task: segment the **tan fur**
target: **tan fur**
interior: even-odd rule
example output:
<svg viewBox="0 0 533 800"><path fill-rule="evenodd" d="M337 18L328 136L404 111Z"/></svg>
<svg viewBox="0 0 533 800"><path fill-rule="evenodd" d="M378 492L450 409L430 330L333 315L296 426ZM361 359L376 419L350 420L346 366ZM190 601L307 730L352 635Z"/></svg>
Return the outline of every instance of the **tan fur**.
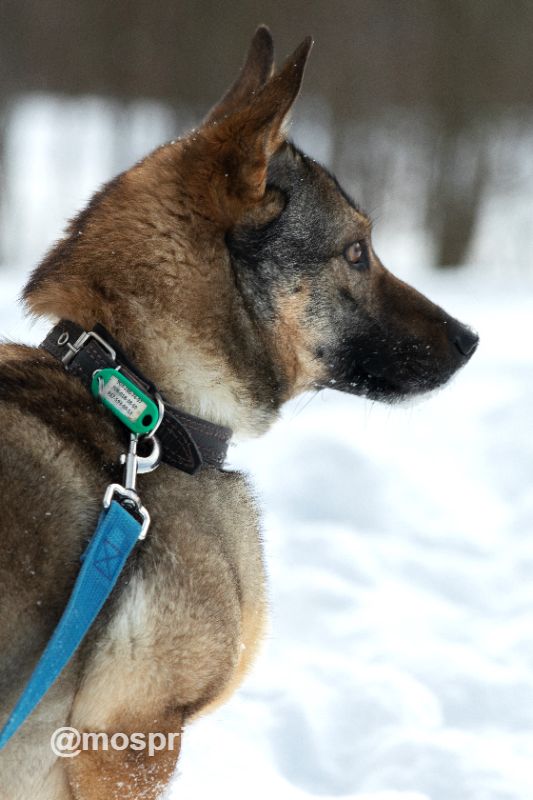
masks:
<svg viewBox="0 0 533 800"><path fill-rule="evenodd" d="M307 318L310 296L310 285L303 284L297 287L298 291L278 296L276 320L273 339L277 344L277 355L287 377L288 389L285 399L289 399L304 391L324 377L323 365L315 358L315 349L321 340L319 320L315 320L314 326L310 325Z"/></svg>
<svg viewBox="0 0 533 800"><path fill-rule="evenodd" d="M146 718L139 715L131 715L129 709L123 709L117 716L115 724L109 722L106 728L110 736L115 731L129 735L140 732L172 735L169 748L159 750L151 755L146 750L85 750L78 756L68 762L68 776L74 800L100 800L104 798L111 800L156 800L166 788L173 774L181 745L181 728L184 716L179 710L168 714L163 718L158 718L151 714Z"/></svg>
<svg viewBox="0 0 533 800"><path fill-rule="evenodd" d="M239 687L251 668L255 660L267 629L267 605L263 599L253 604L241 606L241 621L240 650L237 663L231 678L222 692L210 703L199 711L202 715L210 713L225 703Z"/></svg>

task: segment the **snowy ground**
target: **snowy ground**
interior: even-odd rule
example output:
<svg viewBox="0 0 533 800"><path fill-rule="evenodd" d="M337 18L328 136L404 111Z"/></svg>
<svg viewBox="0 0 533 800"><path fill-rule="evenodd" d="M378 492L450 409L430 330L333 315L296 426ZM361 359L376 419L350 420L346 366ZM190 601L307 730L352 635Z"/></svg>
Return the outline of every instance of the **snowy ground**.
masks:
<svg viewBox="0 0 533 800"><path fill-rule="evenodd" d="M262 498L272 614L270 634L256 667L243 688L223 710L194 724L186 733L179 774L170 795L177 800L230 796L235 800L342 798L353 800L523 800L533 797L533 351L531 332L533 285L487 284L481 271L470 270L439 277L423 271L416 278L417 286L481 333L481 345L472 362L447 388L423 402L393 409L331 392L292 404L270 435L232 450L232 462L251 471ZM24 273L0 272L0 330L16 338L37 341L43 328L28 329L14 303Z"/></svg>

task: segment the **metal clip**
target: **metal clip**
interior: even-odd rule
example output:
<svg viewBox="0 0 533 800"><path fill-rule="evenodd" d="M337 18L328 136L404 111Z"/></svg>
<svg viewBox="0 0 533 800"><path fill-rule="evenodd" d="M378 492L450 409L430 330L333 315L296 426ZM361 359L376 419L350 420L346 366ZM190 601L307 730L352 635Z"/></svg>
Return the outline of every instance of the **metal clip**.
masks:
<svg viewBox="0 0 533 800"><path fill-rule="evenodd" d="M150 525L150 516L145 507L141 504L140 499L136 492L128 489L119 484L110 484L107 488L103 500L103 507L108 510L115 495L119 495L123 500L124 505L134 509L136 513L141 517L142 525L139 536L139 540L145 539L147 533Z"/></svg>
<svg viewBox="0 0 533 800"><path fill-rule="evenodd" d="M158 408L158 420L156 425L149 433L145 434L145 439L153 439L163 420L165 412L165 407L163 399L160 392L156 391L154 395ZM159 449L160 454L160 446L158 441L157 446Z"/></svg>
<svg viewBox="0 0 533 800"><path fill-rule="evenodd" d="M139 438L138 434L131 434L128 453L121 456L120 463L124 465L124 485L118 484L110 484L107 488L103 501L104 508L108 509L115 494L119 495L123 500L123 504L132 508L142 518L142 527L139 536L140 541L145 538L150 524L150 515L141 502L136 490L137 475L150 472L158 468L161 458L161 449L158 439L152 436L148 439L152 442L152 451L147 457L137 455L137 449Z"/></svg>
<svg viewBox="0 0 533 800"><path fill-rule="evenodd" d="M138 434L131 434L130 439L130 445L128 453L121 456L120 463L125 465L124 484L126 489L136 490L136 480L137 474L145 474L153 471L159 466L161 459L161 447L158 439L151 435L143 438L152 443L152 448L151 453L147 456L138 456L137 449L139 438Z"/></svg>

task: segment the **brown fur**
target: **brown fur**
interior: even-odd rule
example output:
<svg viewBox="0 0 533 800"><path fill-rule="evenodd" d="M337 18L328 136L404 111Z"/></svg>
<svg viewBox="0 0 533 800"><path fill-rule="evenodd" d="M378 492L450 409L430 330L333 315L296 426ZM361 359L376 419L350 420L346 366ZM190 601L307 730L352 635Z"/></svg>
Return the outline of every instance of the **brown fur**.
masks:
<svg viewBox="0 0 533 800"><path fill-rule="evenodd" d="M236 436L259 435L274 421L282 403L304 390L329 383L328 351L346 339L338 306L356 303L367 314L390 318L400 331L417 329L435 357L458 367L447 351L441 311L386 272L371 249L372 273L358 275L342 255L347 241L369 237L369 222L323 169L307 161L284 141L287 118L299 88L311 41L305 40L277 74L272 75L272 42L267 30L260 28L239 78L198 130L159 149L106 186L81 213L31 277L23 296L32 314L73 320L88 330L100 321L175 406L232 428ZM24 726L0 755L2 800L108 800L158 797L172 774L178 752L162 752L153 757L131 751L85 752L75 759L54 759L48 744L53 729L67 724L90 732L179 732L190 718L223 702L238 686L254 658L266 624L266 598L260 534L254 499L242 474L207 469L193 477L164 466L138 481L143 502L153 515L149 537L136 548L110 598L70 665ZM0 422L3 431L0 478L4 493L0 556L2 595L0 724L8 713L59 618L75 579L82 550L96 523L105 487L121 476L118 460L125 440L120 425L45 352L24 346L4 345L0 348ZM305 276L271 258L279 274L259 280L259 263L239 271L228 239L256 238L283 216L288 192L268 182L275 161L284 176L291 164L305 173L316 207L323 204L324 235L310 248L312 269ZM305 253L306 236L297 213L287 252L300 235L299 252ZM317 255L325 240L334 255Z"/></svg>
<svg viewBox="0 0 533 800"><path fill-rule="evenodd" d="M304 391L325 377L323 366L315 357L315 351L320 342L320 338L317 330L305 324L307 311L310 300L311 287L304 283L298 286L298 292L293 291L279 296L276 311L276 320L274 330L274 339L276 343L276 358L283 367L287 385L285 399L289 399Z"/></svg>
<svg viewBox="0 0 533 800"><path fill-rule="evenodd" d="M179 710L168 714L163 718L154 718L152 714L145 718L138 716L132 717L128 708L118 713L115 725L109 724L107 728L129 735L135 732L170 734L178 733L172 740L172 748L160 750L150 757L146 751L91 750L82 751L79 755L68 762L68 775L73 797L77 800L100 800L104 798L111 800L156 800L166 788L173 774L178 757L181 744L180 737L183 715Z"/></svg>

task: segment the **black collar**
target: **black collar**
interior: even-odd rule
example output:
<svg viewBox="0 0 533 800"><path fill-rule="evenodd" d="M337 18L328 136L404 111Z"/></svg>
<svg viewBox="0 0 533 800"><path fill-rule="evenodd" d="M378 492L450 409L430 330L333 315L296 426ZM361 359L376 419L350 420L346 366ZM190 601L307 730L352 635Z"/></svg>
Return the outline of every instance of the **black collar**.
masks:
<svg viewBox="0 0 533 800"><path fill-rule="evenodd" d="M76 323L62 319L48 334L40 346L63 364L67 372L77 376L90 392L94 370L120 367L121 371L138 387L155 401L159 395L164 404L164 414L156 434L162 449L162 462L191 474L206 466L223 467L232 430L186 413L168 404L152 382L144 377L102 325L98 324L89 333Z"/></svg>

